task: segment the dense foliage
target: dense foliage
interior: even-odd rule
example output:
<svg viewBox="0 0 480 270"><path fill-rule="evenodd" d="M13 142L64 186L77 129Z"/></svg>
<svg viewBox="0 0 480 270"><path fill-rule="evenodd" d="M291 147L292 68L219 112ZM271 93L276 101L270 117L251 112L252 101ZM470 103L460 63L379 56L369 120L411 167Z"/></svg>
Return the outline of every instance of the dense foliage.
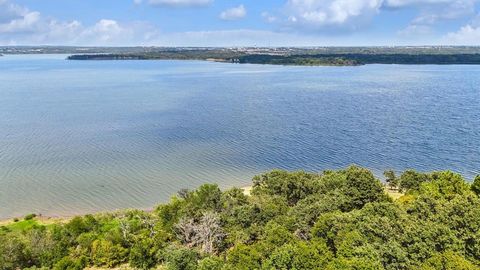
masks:
<svg viewBox="0 0 480 270"><path fill-rule="evenodd" d="M397 52L382 53L366 51L360 51L357 53L352 53L359 50L354 50L341 53L310 51L277 51L272 49L272 51L260 51L252 52L225 50L185 50L161 51L134 53L81 54L69 56L67 59L72 60L209 60L221 62L256 64L286 65L309 66L353 66L369 64L435 64L439 65L456 64L460 64L464 65L471 64L480 65L480 53L434 53L430 51L426 53L420 51L416 52L404 52L400 50Z"/></svg>
<svg viewBox="0 0 480 270"><path fill-rule="evenodd" d="M339 269L480 269L480 177L470 186L460 175L450 172L421 173L409 170L397 177L393 171L385 172L390 189L401 189L406 194L395 201L387 195L383 186L369 170L353 166L341 171L326 171L320 174L276 170L254 178L251 195L246 196L241 189L235 188L223 192L215 185L204 185L194 191L182 190L166 204L160 205L153 213L133 210L116 213L76 217L65 223L41 225L31 216L26 220L4 226L0 230L0 269L50 268L57 269L82 269L91 265L106 268L124 265L139 269L159 268L166 269Z"/></svg>

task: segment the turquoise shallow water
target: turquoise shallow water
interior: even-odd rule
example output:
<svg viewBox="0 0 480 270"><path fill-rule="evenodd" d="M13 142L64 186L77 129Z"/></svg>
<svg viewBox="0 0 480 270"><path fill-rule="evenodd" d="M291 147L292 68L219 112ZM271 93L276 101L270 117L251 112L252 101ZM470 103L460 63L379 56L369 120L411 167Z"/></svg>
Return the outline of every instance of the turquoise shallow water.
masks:
<svg viewBox="0 0 480 270"><path fill-rule="evenodd" d="M0 219L34 212L49 215L66 215L124 208L147 208L166 200L180 188L193 188L205 182L219 183L221 187L248 185L253 175L273 168L300 169L311 171L344 167L354 163L367 167L379 174L384 170L413 168L426 171L450 168L470 179L480 171L480 66L421 66L371 65L356 67L293 67L229 64L188 61L67 61L63 55L0 56Z"/></svg>

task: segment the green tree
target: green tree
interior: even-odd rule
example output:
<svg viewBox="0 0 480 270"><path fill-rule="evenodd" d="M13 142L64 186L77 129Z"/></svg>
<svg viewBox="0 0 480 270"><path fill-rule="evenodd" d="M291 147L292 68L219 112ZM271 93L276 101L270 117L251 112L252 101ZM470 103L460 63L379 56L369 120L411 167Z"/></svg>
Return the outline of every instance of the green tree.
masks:
<svg viewBox="0 0 480 270"><path fill-rule="evenodd" d="M350 211L354 209L359 209L369 202L384 201L388 199L384 192L383 187L380 181L373 176L372 172L366 169L355 166L350 166L346 171L346 184L344 188L344 193L347 197L347 201L345 203L342 207L344 211Z"/></svg>
<svg viewBox="0 0 480 270"><path fill-rule="evenodd" d="M222 206L222 193L217 184L204 184L194 191L188 194L185 199L186 205L184 210L186 211L187 215L194 217L200 217L202 213L206 211L219 212Z"/></svg>
<svg viewBox="0 0 480 270"><path fill-rule="evenodd" d="M340 210L347 200L346 196L338 190L325 194L315 194L311 195L304 199L298 202L294 207L290 208L289 215L295 219L296 228L298 233L304 235L307 239L311 228L320 216L323 214Z"/></svg>
<svg viewBox="0 0 480 270"><path fill-rule="evenodd" d="M227 269L247 270L254 269L260 269L262 264L263 258L261 253L257 250L255 246L251 246L243 244L238 244L232 249L228 251L227 256Z"/></svg>
<svg viewBox="0 0 480 270"><path fill-rule="evenodd" d="M480 175L477 175L474 180L472 184L471 189L473 192L479 196L480 196Z"/></svg>
<svg viewBox="0 0 480 270"><path fill-rule="evenodd" d="M127 260L128 250L119 245L115 245L111 242L106 240L101 239L99 240L95 240L92 245L91 253L91 257L93 262L96 266L101 266L112 267L124 262Z"/></svg>
<svg viewBox="0 0 480 270"><path fill-rule="evenodd" d="M0 235L0 270L18 269L22 269L31 266L31 258L29 252L26 248L25 244L19 237L13 236L5 237Z"/></svg>
<svg viewBox="0 0 480 270"><path fill-rule="evenodd" d="M149 269L156 265L157 261L156 256L158 252L158 248L155 244L154 239L146 237L144 238L142 237L136 241L130 250L129 258L129 262L132 267L139 269Z"/></svg>
<svg viewBox="0 0 480 270"><path fill-rule="evenodd" d="M287 270L316 269L324 269L328 263L333 259L333 256L328 249L325 243L316 241L312 242L304 242L300 241L298 242L284 245L274 251L264 263L262 269L283 269Z"/></svg>
<svg viewBox="0 0 480 270"><path fill-rule="evenodd" d="M385 180L389 187L390 188L394 189L398 188L399 182L399 178L397 178L394 171L392 170L388 170L383 173L386 179L387 180Z"/></svg>
<svg viewBox="0 0 480 270"><path fill-rule="evenodd" d="M476 266L472 263L460 255L451 251L447 251L443 253L437 253L430 258L424 263L421 265L420 270L476 270L480 269L480 267Z"/></svg>
<svg viewBox="0 0 480 270"><path fill-rule="evenodd" d="M159 222L162 227L168 232L172 232L174 226L180 219L183 213L182 212L185 205L185 200L177 198L178 197L173 197L169 203L161 205L156 208L156 212L159 218Z"/></svg>
<svg viewBox="0 0 480 270"><path fill-rule="evenodd" d="M349 258L342 257L338 257L331 261L324 270L336 270L340 269L351 270L373 270L371 269L379 270L384 269L382 266L380 261L376 259L362 257L362 258L355 257Z"/></svg>
<svg viewBox="0 0 480 270"><path fill-rule="evenodd" d="M224 262L221 258L214 256L210 256L212 257L206 257L199 261L197 270L222 270L224 266Z"/></svg>
<svg viewBox="0 0 480 270"><path fill-rule="evenodd" d="M421 184L420 189L420 193L426 195L431 198L437 198L442 197L448 199L450 199L457 195L462 195L466 194L470 192L470 187L464 180L461 175L454 173L450 171L443 171L441 172L436 172L431 174L432 179L428 182Z"/></svg>
<svg viewBox="0 0 480 270"><path fill-rule="evenodd" d="M420 186L422 183L430 181L430 177L426 174L417 172L413 170L407 170L400 176L399 185L401 191L415 191L419 190Z"/></svg>
<svg viewBox="0 0 480 270"><path fill-rule="evenodd" d="M252 192L258 194L262 194L276 195L284 197L290 205L294 205L300 200L313 193L315 189L314 186L314 181L319 176L301 171L291 173L283 170L276 170L253 178L254 187Z"/></svg>
<svg viewBox="0 0 480 270"><path fill-rule="evenodd" d="M341 236L345 231L349 231L353 229L352 221L354 221L354 217L349 213L342 213L339 211L334 211L336 212L327 213L321 216L315 224L312 230L312 235L314 238L319 238L325 241L328 247L332 253L336 254L338 250L338 243L342 236Z"/></svg>
<svg viewBox="0 0 480 270"><path fill-rule="evenodd" d="M65 257L58 261L53 268L55 270L80 270L84 269L87 265L87 259L86 257L82 257L77 259L74 259L69 257Z"/></svg>
<svg viewBox="0 0 480 270"><path fill-rule="evenodd" d="M196 251L188 248L171 246L166 250L165 259L167 265L167 269L172 270L196 270L198 265L199 255Z"/></svg>
<svg viewBox="0 0 480 270"><path fill-rule="evenodd" d="M26 242L27 247L30 251L33 263L38 266L39 265L47 267L52 267L55 260L56 262L55 247L55 242L50 232L43 226L33 228L25 234Z"/></svg>

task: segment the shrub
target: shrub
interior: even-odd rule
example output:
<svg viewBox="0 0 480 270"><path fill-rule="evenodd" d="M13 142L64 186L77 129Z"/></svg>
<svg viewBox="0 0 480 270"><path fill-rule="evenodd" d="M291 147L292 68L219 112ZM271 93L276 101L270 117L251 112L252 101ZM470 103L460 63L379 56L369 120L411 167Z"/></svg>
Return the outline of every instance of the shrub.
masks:
<svg viewBox="0 0 480 270"><path fill-rule="evenodd" d="M34 219L37 215L33 213L31 214L29 214L24 217L24 220L30 220Z"/></svg>
<svg viewBox="0 0 480 270"><path fill-rule="evenodd" d="M112 242L104 240L95 240L92 245L91 256L93 263L97 266L101 266L112 267L117 265L126 261L127 253L128 251L120 245L114 245Z"/></svg>
<svg viewBox="0 0 480 270"><path fill-rule="evenodd" d="M172 246L167 249L165 260L167 264L167 269L172 270L196 270L199 258L199 254L195 250L183 247L178 247Z"/></svg>

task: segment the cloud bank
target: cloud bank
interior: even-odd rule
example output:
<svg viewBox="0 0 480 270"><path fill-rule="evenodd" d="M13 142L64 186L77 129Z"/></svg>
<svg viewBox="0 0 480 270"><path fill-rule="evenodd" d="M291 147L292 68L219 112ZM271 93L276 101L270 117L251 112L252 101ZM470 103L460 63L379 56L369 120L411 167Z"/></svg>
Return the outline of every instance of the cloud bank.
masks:
<svg viewBox="0 0 480 270"><path fill-rule="evenodd" d="M318 1L310 0L288 0L286 7L289 25L303 27L311 29L323 29L327 27L357 28L358 24L370 19L379 12L379 10L383 2L382 0L322 0Z"/></svg>
<svg viewBox="0 0 480 270"><path fill-rule="evenodd" d="M53 18L43 16L39 11L33 11L5 0L0 1L0 43L6 45L16 45L35 44L54 45L58 44L71 45L102 45L131 44L132 41L145 42L157 35L157 30L153 27L145 23L139 22L135 22L127 24L121 24L115 20L101 19L93 25L85 26L79 21L75 20L69 21L59 21Z"/></svg>

